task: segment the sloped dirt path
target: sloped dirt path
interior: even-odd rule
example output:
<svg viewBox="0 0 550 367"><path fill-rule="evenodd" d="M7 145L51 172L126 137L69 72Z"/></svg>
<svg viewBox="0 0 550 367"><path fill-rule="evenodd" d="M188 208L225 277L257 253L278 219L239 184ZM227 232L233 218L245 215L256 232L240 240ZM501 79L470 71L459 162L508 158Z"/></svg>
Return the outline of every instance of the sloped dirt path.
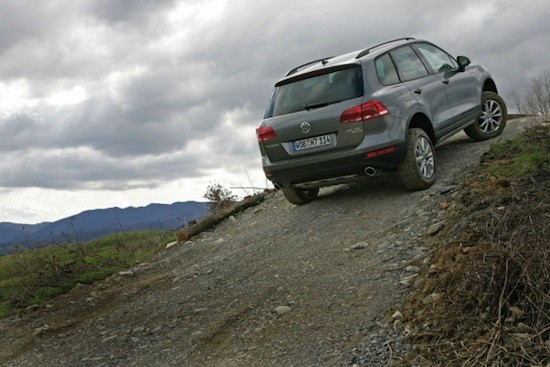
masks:
<svg viewBox="0 0 550 367"><path fill-rule="evenodd" d="M286 202L280 193L271 194L264 202L226 220L214 228L181 245L163 252L147 263L134 267L132 276L117 275L95 285L79 287L40 308L0 320L0 366L321 366L356 365L382 366L405 346L400 343L398 333L391 330L391 316L414 283L418 269L414 264L430 254L430 248L419 246L419 239L436 231L444 225L444 211L438 203L450 197L470 167L476 166L491 142L474 142L461 134L436 149L440 171L436 185L428 190L412 193L404 190L395 175L388 175L352 185L323 189L318 200L304 206L294 206ZM526 126L526 119L509 122L504 137L515 135Z"/></svg>

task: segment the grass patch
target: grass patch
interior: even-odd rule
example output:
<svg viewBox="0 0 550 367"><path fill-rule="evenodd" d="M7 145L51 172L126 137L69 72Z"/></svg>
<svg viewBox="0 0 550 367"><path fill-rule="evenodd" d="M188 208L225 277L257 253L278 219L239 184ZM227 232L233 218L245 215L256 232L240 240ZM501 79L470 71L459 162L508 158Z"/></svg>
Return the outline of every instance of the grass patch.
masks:
<svg viewBox="0 0 550 367"><path fill-rule="evenodd" d="M484 158L484 162L491 163L487 170L494 175L511 178L519 177L537 172L550 160L550 139L548 131L550 128L543 125L529 130L521 136L513 140L501 142L492 145L489 151Z"/></svg>
<svg viewBox="0 0 550 367"><path fill-rule="evenodd" d="M83 244L55 245L7 255L0 257L0 317L17 311L32 305L38 305L62 293L66 292L79 283L83 284L90 283L100 280L149 258L155 253L162 249L164 244L172 238L173 234L165 231L148 231L144 232L130 232L113 234Z"/></svg>
<svg viewBox="0 0 550 367"><path fill-rule="evenodd" d="M431 366L550 366L550 238L550 203L547 196L550 191L550 127L538 125L512 141L495 144L484 158L482 166L459 193L454 211L450 213L444 232L436 238L435 251L423 272L424 280L422 287L404 304L405 329L415 348L401 365Z"/></svg>

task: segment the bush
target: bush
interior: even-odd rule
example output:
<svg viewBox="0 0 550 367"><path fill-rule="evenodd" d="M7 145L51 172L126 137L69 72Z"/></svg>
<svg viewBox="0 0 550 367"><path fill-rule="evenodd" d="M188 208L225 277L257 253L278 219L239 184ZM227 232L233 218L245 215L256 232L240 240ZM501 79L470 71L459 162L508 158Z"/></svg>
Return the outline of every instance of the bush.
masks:
<svg viewBox="0 0 550 367"><path fill-rule="evenodd" d="M208 200L210 208L212 213L217 212L230 206L235 203L237 198L227 189L218 183L210 183L207 187L206 193L204 195L204 199Z"/></svg>

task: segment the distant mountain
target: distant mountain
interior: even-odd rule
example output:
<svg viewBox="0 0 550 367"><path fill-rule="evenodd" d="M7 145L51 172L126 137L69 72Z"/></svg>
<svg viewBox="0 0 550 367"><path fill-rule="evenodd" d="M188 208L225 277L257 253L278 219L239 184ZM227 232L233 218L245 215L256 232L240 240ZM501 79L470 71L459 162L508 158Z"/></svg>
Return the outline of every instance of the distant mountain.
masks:
<svg viewBox="0 0 550 367"><path fill-rule="evenodd" d="M50 224L49 222L46 222L38 224L21 224L6 222L0 222L0 242L7 242L20 241L21 238L27 238L31 234L41 229Z"/></svg>
<svg viewBox="0 0 550 367"><path fill-rule="evenodd" d="M138 230L153 230L157 229L172 230L185 225L191 220L200 218L209 213L208 203L192 201L178 202L171 204L153 204L143 207L116 208L90 210L50 223L44 223L32 225L9 223L0 223L0 254L9 252L11 244L19 243L27 247L35 247L47 244L88 241L111 233Z"/></svg>

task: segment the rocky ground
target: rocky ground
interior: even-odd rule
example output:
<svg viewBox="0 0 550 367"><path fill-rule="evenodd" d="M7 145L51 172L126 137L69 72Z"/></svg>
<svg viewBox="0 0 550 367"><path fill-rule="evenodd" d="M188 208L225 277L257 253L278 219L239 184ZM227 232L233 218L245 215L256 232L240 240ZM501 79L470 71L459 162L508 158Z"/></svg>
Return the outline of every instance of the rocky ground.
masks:
<svg viewBox="0 0 550 367"><path fill-rule="evenodd" d="M229 218L213 229L160 253L150 261L93 285L79 287L43 306L0 320L0 366L381 366L385 366L409 348L392 324L399 323L401 302L420 280L417 276L420 264L432 250L422 239L438 232L444 225L447 205L471 168L478 164L482 153L487 150L491 142L475 142L461 133L436 149L439 167L438 181L431 189L418 192L407 192L393 173L354 184L323 189L318 200L303 206L290 205L279 192L270 194L264 202ZM502 137L514 136L528 124L530 119L511 120Z"/></svg>

